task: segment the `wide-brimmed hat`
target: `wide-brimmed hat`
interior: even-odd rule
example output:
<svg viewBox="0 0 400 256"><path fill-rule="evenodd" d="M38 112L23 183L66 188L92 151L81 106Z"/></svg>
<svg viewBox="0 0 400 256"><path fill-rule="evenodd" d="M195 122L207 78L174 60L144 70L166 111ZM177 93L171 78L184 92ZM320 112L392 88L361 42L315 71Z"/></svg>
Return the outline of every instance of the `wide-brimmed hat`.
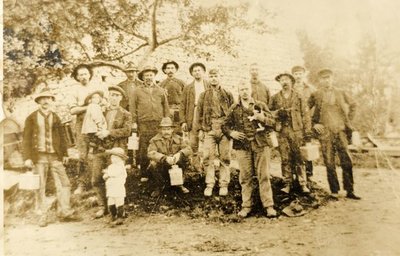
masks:
<svg viewBox="0 0 400 256"><path fill-rule="evenodd" d="M275 79L275 80L279 82L281 78L281 77L286 76L290 78L293 84L294 82L295 84L295 79L290 73L286 72L282 73L276 76Z"/></svg>
<svg viewBox="0 0 400 256"><path fill-rule="evenodd" d="M106 154L114 155L120 157L124 160L127 160L128 158L128 157L125 153L125 152L122 148L118 147L114 147L114 148L105 151Z"/></svg>
<svg viewBox="0 0 400 256"><path fill-rule="evenodd" d="M85 99L84 102L85 106L86 105L90 102L89 101L94 94L98 94L102 97L104 96L104 92L100 90L95 90L97 91L94 91L88 94Z"/></svg>
<svg viewBox="0 0 400 256"><path fill-rule="evenodd" d="M282 211L283 213L289 217L297 217L305 215L308 212L306 211L305 211L302 205L296 201L292 201L289 206L285 207Z"/></svg>
<svg viewBox="0 0 400 256"><path fill-rule="evenodd" d="M326 69L321 69L318 73L318 77L323 77L333 75L333 71L329 69L325 68Z"/></svg>
<svg viewBox="0 0 400 256"><path fill-rule="evenodd" d="M38 101L40 98L49 97L53 99L53 101L55 101L55 97L53 93L52 93L48 90L43 90L43 91L39 93L39 94L35 96L34 100L36 103L40 103Z"/></svg>
<svg viewBox="0 0 400 256"><path fill-rule="evenodd" d="M172 121L170 117L163 117L161 121L159 127L174 127L173 121Z"/></svg>
<svg viewBox="0 0 400 256"><path fill-rule="evenodd" d="M294 66L293 68L292 66L291 73L294 74L296 72L300 72L298 71L305 72L306 71L304 67L302 66Z"/></svg>
<svg viewBox="0 0 400 256"><path fill-rule="evenodd" d="M179 68L179 67L178 63L172 60L168 60L167 62L163 63L162 68L161 68L164 74L165 72L165 70L168 64L173 64L175 67L177 71Z"/></svg>
<svg viewBox="0 0 400 256"><path fill-rule="evenodd" d="M138 66L131 62L130 61L124 69L125 72L132 71L137 71L135 72L139 71L139 70Z"/></svg>
<svg viewBox="0 0 400 256"><path fill-rule="evenodd" d="M206 72L206 68L204 64L199 62L194 62L196 63L191 64L189 68L189 71L191 75L192 73L192 72L194 68L194 67L199 66L205 71L203 72Z"/></svg>
<svg viewBox="0 0 400 256"><path fill-rule="evenodd" d="M119 86L116 86L112 85L108 87L108 91L112 91L112 90L120 92L122 95L122 96L126 98L126 94L124 90Z"/></svg>
<svg viewBox="0 0 400 256"><path fill-rule="evenodd" d="M143 81L143 75L145 72L149 72L149 71L154 73L156 75L158 72L157 68L150 66L145 66L138 74L138 78Z"/></svg>

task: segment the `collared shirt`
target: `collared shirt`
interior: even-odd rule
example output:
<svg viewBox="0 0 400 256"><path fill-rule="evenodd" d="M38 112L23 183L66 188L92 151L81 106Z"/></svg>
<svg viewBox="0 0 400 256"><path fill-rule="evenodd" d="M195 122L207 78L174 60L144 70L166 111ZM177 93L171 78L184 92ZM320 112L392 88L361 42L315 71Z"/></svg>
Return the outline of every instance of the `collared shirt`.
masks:
<svg viewBox="0 0 400 256"><path fill-rule="evenodd" d="M39 152L50 153L54 153L55 151L53 145L52 136L52 132L53 116L52 112L47 113L47 115L40 110L39 110L37 115L38 131L38 150Z"/></svg>
<svg viewBox="0 0 400 256"><path fill-rule="evenodd" d="M195 107L197 104L201 93L205 91L205 89L204 80L203 80L199 82L196 80L194 80L195 99Z"/></svg>
<svg viewBox="0 0 400 256"><path fill-rule="evenodd" d="M167 97L169 106L174 105L180 105L183 89L185 87L185 83L179 79L178 79L174 77L168 77L163 81L161 82L159 86L167 91Z"/></svg>
<svg viewBox="0 0 400 256"><path fill-rule="evenodd" d="M107 128L110 130L111 129L115 119L115 117L118 111L118 107L116 108L111 109L111 108L107 111L106 116Z"/></svg>

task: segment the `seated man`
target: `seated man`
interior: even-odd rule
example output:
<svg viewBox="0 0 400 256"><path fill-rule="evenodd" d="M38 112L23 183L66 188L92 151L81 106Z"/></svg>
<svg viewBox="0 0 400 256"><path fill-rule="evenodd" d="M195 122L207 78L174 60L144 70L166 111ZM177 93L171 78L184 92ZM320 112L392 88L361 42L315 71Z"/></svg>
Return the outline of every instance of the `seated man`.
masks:
<svg viewBox="0 0 400 256"><path fill-rule="evenodd" d="M155 186L155 189L152 194L153 197L158 196L163 188L170 185L169 170L175 164L184 170L188 165L189 161L189 157L192 153L192 150L188 144L178 135L174 133L173 124L172 120L168 117L166 117L161 120L159 133L150 140L148 151L148 156L150 160L149 173L152 180ZM178 187L184 193L189 193L188 189L182 185Z"/></svg>

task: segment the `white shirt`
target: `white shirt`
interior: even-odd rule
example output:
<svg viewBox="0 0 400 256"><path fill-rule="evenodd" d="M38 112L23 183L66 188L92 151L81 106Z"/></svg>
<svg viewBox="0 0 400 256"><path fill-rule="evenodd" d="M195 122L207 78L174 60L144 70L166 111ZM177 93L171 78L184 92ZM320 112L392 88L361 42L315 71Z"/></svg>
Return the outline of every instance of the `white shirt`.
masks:
<svg viewBox="0 0 400 256"><path fill-rule="evenodd" d="M205 91L204 80L203 80L199 82L196 80L194 80L195 97L195 105L199 104L198 103L199 97L201 93Z"/></svg>

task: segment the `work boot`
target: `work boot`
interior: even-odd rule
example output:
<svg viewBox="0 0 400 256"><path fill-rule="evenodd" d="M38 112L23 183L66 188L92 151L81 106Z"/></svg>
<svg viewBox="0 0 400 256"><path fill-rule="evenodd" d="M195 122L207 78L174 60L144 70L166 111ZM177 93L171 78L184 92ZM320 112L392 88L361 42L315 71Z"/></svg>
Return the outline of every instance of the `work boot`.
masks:
<svg viewBox="0 0 400 256"><path fill-rule="evenodd" d="M246 218L251 211L251 208L242 208L241 211L239 211L237 215L242 218Z"/></svg>
<svg viewBox="0 0 400 256"><path fill-rule="evenodd" d="M110 205L109 207L109 211L111 215L111 220L112 222L116 220L117 216L117 209L115 205L114 203L114 205Z"/></svg>
<svg viewBox="0 0 400 256"><path fill-rule="evenodd" d="M77 221L81 221L82 219L76 211L72 209L70 209L62 213L58 216L60 220L60 221L64 222Z"/></svg>
<svg viewBox="0 0 400 256"><path fill-rule="evenodd" d="M213 191L213 187L210 187L208 185L204 191L204 196L209 197L211 196Z"/></svg>
<svg viewBox="0 0 400 256"><path fill-rule="evenodd" d="M271 206L270 207L266 207L266 215L268 218L272 218L277 216L277 213L275 209Z"/></svg>
<svg viewBox="0 0 400 256"><path fill-rule="evenodd" d="M124 221L123 219L124 215L124 206L118 206L117 209L117 217L114 223L116 225L122 225Z"/></svg>
<svg viewBox="0 0 400 256"><path fill-rule="evenodd" d="M330 196L330 198L336 201L340 200L339 199L339 197L338 193L331 193Z"/></svg>
<svg viewBox="0 0 400 256"><path fill-rule="evenodd" d="M186 194L190 192L187 188L182 185L181 184L180 189L183 194Z"/></svg>
<svg viewBox="0 0 400 256"><path fill-rule="evenodd" d="M301 188L302 192L306 194L309 194L310 193L310 189L305 185L302 185Z"/></svg>
<svg viewBox="0 0 400 256"><path fill-rule="evenodd" d="M226 187L221 187L219 190L219 195L222 196L227 196L228 194L228 188Z"/></svg>
<svg viewBox="0 0 400 256"><path fill-rule="evenodd" d="M361 197L358 196L353 193L355 192L348 192L346 196L346 198L347 198L355 200L361 200Z"/></svg>

